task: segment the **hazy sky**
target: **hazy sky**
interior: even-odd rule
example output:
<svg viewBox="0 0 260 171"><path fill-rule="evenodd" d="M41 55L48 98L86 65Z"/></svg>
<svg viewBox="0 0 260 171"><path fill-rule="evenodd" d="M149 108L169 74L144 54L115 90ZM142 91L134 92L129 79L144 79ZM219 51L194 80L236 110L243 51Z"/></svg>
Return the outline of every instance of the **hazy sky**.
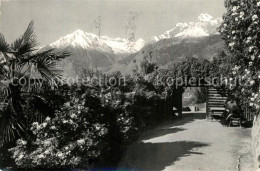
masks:
<svg viewBox="0 0 260 171"><path fill-rule="evenodd" d="M137 21L136 37L149 40L152 36L162 34L167 30L171 29L179 22L187 22L196 20L199 14L203 13L207 13L215 17L221 17L225 11L224 4L224 0L141 0L60 0L2 0L1 6L0 25L0 32L4 34L6 38L9 42L21 35L31 20L34 20L35 24L35 30L39 41L42 45L50 43L67 34L71 33L77 29L79 29L97 34L97 32L94 28L94 20L100 15L102 18L102 28L101 35L106 35L112 37L125 37L123 26L129 11L133 11L141 13Z"/></svg>

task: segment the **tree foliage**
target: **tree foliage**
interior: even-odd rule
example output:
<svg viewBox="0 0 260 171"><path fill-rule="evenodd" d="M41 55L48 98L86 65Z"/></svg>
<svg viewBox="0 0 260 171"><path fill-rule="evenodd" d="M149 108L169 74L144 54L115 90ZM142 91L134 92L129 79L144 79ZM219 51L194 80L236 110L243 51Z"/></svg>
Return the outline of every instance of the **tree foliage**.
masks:
<svg viewBox="0 0 260 171"><path fill-rule="evenodd" d="M40 93L40 87L44 84L51 85L55 81L61 81L62 78L59 71L56 67L56 62L70 55L70 54L64 51L60 52L56 52L52 49L42 52L37 50L37 42L33 27L33 22L31 22L22 36L17 39L11 44L7 43L3 35L0 32L0 90L1 96L0 103L1 101L0 130L0 145L2 145L13 141L19 137L27 135L28 124L33 120L37 119L39 115L47 115L41 109L36 113L31 113L27 116L25 110L27 105L32 105L31 109L34 107L43 109L47 107L46 100Z"/></svg>
<svg viewBox="0 0 260 171"><path fill-rule="evenodd" d="M223 17L224 20L220 28L220 31L231 53L234 57L233 77L240 77L242 83L234 88L238 94L240 92L240 98L246 101L251 97L251 105L255 105L255 107L259 108L258 102L259 96L259 85L260 73L259 69L260 59L260 26L259 18L260 16L260 2L257 0L250 0L246 1L240 0L225 0L225 6L227 10Z"/></svg>

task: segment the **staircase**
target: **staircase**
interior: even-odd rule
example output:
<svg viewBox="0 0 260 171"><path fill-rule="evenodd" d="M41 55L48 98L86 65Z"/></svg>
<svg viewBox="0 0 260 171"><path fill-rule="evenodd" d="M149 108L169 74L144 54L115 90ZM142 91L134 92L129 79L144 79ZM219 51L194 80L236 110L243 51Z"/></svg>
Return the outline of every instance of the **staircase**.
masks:
<svg viewBox="0 0 260 171"><path fill-rule="evenodd" d="M214 119L220 119L222 115L225 110L225 105L227 98L227 92L226 94L225 89L217 88L209 88L208 91L208 98L207 102L208 102L207 113L209 118Z"/></svg>

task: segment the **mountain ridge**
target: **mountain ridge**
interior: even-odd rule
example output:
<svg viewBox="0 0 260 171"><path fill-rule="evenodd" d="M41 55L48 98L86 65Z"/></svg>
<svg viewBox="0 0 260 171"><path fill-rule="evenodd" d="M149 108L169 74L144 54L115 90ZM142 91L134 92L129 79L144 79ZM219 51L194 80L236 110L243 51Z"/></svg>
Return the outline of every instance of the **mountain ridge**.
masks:
<svg viewBox="0 0 260 171"><path fill-rule="evenodd" d="M50 44L51 47L56 48L65 48L69 46L76 47L80 47L84 49L97 49L103 51L107 51L112 50L115 54L119 54L135 52L139 50L144 46L145 42L143 39L138 39L137 41L133 42L128 41L126 38L118 38L120 37L115 38L111 38L107 36L103 36L99 37L96 35L92 33L85 32L79 29L77 29L77 30L60 38L56 41ZM132 49L128 48L129 43L132 43Z"/></svg>
<svg viewBox="0 0 260 171"><path fill-rule="evenodd" d="M218 34L217 29L220 24L220 22L223 20L220 18L215 18L208 14L205 14L203 13L198 16L197 21L193 22L191 22L177 23L173 29L169 30L158 36L153 36L151 39L152 42L157 42L160 40L170 38L181 38L196 37L200 37L209 36L214 34Z"/></svg>
<svg viewBox="0 0 260 171"><path fill-rule="evenodd" d="M107 36L98 36L92 33L85 32L79 29L58 39L54 42L46 46L45 48L53 48L65 50L72 52L72 56L65 60L62 65L65 71L69 73L67 76L77 75L81 73L83 69L87 69L96 68L105 72L110 73L116 71L120 71L127 74L134 68L138 66L140 70L140 62L152 52L153 50L157 56L153 60L157 62L160 67L164 67L168 64L175 61L185 56L196 56L200 55L206 58L211 59L214 55L203 52L213 50L215 54L215 48L218 49L223 47L223 46L219 38L217 29L222 19L213 17L208 14L200 14L195 22L177 23L173 28L158 36L153 36L150 41L145 42L142 38L135 41L130 41L126 38L111 38ZM216 41L216 43L210 41L211 39ZM205 45L205 50L201 45ZM133 61L137 61L137 63L133 63ZM204 42L211 42L208 44Z"/></svg>

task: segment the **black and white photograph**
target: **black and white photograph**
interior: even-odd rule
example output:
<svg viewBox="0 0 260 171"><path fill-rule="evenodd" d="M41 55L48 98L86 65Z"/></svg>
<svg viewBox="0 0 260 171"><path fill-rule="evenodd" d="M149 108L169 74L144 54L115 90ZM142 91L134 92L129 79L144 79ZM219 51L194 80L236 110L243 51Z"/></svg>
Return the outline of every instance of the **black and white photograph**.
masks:
<svg viewBox="0 0 260 171"><path fill-rule="evenodd" d="M49 171L222 171L260 171L260 0L0 0L0 171Z"/></svg>

